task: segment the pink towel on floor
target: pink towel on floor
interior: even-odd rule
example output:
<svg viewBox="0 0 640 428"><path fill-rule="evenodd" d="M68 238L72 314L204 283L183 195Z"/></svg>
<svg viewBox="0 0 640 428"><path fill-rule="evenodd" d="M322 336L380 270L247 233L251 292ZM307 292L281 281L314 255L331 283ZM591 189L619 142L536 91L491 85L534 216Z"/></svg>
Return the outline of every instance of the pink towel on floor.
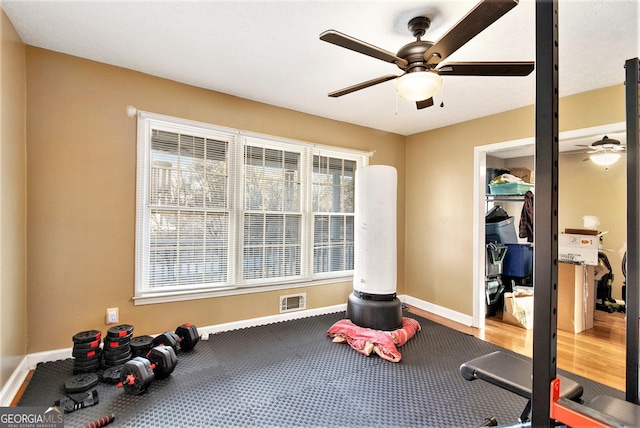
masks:
<svg viewBox="0 0 640 428"><path fill-rule="evenodd" d="M389 361L398 362L403 358L397 348L405 343L420 330L420 326L418 322L411 318L404 317L402 328L389 332L377 330L361 327L356 325L348 319L341 320L335 323L327 332L328 336L332 338L334 342L341 343L347 342L353 349L367 356L374 352L382 358Z"/></svg>

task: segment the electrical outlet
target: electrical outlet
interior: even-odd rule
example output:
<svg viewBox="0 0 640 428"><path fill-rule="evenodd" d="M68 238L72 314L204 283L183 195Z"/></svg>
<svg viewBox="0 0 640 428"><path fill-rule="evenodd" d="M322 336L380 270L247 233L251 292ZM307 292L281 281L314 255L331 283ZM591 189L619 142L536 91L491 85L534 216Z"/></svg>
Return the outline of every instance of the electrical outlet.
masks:
<svg viewBox="0 0 640 428"><path fill-rule="evenodd" d="M118 308L107 308L106 319L106 324L111 324L118 323L119 318L118 315Z"/></svg>

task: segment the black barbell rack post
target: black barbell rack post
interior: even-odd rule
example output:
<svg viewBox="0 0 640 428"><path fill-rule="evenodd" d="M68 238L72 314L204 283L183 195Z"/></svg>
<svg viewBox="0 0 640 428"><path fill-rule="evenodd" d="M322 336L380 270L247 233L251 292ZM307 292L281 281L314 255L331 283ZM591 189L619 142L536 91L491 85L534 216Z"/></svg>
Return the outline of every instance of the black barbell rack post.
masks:
<svg viewBox="0 0 640 428"><path fill-rule="evenodd" d="M550 418L551 384L556 375L557 330L558 250L558 155L559 150L558 131L559 127L558 96L558 0L536 0L536 87L535 110L535 153L536 195L534 201L534 271L533 275L534 291L533 366L532 391L532 426L553 426L553 422Z"/></svg>
<svg viewBox="0 0 640 428"><path fill-rule="evenodd" d="M627 316L626 323L626 400L636 404L640 404L639 379L639 350L640 287L640 207L638 199L640 188L639 158L640 154L639 143L639 92L638 87L640 83L639 62L638 57L625 61L625 97L627 149L627 267L625 307Z"/></svg>

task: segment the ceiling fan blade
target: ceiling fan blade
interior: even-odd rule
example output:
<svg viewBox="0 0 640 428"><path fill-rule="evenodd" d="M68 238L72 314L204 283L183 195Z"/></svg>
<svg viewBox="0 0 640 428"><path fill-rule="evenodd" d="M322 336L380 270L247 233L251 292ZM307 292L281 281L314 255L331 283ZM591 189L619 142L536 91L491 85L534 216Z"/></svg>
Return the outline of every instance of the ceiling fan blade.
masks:
<svg viewBox="0 0 640 428"><path fill-rule="evenodd" d="M380 48L347 35L334 30L329 30L324 32L320 36L321 40L337 45L384 61L397 64L400 68L404 69L407 65L407 61L399 57L393 53Z"/></svg>
<svg viewBox="0 0 640 428"><path fill-rule="evenodd" d="M433 106L434 105L434 101L432 97L425 100L419 101L416 102L416 105L417 109L422 109Z"/></svg>
<svg viewBox="0 0 640 428"><path fill-rule="evenodd" d="M429 49L425 52L424 57L427 62L433 64L438 64L509 11L518 4L518 0L483 0L443 36Z"/></svg>
<svg viewBox="0 0 640 428"><path fill-rule="evenodd" d="M363 89L381 83L397 78L399 76L393 75L387 75L380 77L367 81L336 91L332 92L327 95L330 97L338 97Z"/></svg>
<svg viewBox="0 0 640 428"><path fill-rule="evenodd" d="M441 75L464 76L528 76L534 69L534 62L455 62L445 64L435 71Z"/></svg>

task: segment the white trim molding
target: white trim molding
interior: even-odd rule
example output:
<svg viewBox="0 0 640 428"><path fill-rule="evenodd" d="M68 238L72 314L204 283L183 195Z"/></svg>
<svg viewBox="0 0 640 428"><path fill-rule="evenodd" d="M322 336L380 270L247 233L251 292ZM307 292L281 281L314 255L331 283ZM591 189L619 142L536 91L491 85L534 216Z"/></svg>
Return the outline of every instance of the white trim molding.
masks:
<svg viewBox="0 0 640 428"><path fill-rule="evenodd" d="M471 326L472 324L473 317L432 303L406 295L398 296L400 300L407 304L453 321L457 322L466 326Z"/></svg>
<svg viewBox="0 0 640 428"><path fill-rule="evenodd" d="M21 361L3 386L0 392L0 407L6 407L10 406L14 398L20 389L26 378L29 372L28 362L28 358L26 355Z"/></svg>

